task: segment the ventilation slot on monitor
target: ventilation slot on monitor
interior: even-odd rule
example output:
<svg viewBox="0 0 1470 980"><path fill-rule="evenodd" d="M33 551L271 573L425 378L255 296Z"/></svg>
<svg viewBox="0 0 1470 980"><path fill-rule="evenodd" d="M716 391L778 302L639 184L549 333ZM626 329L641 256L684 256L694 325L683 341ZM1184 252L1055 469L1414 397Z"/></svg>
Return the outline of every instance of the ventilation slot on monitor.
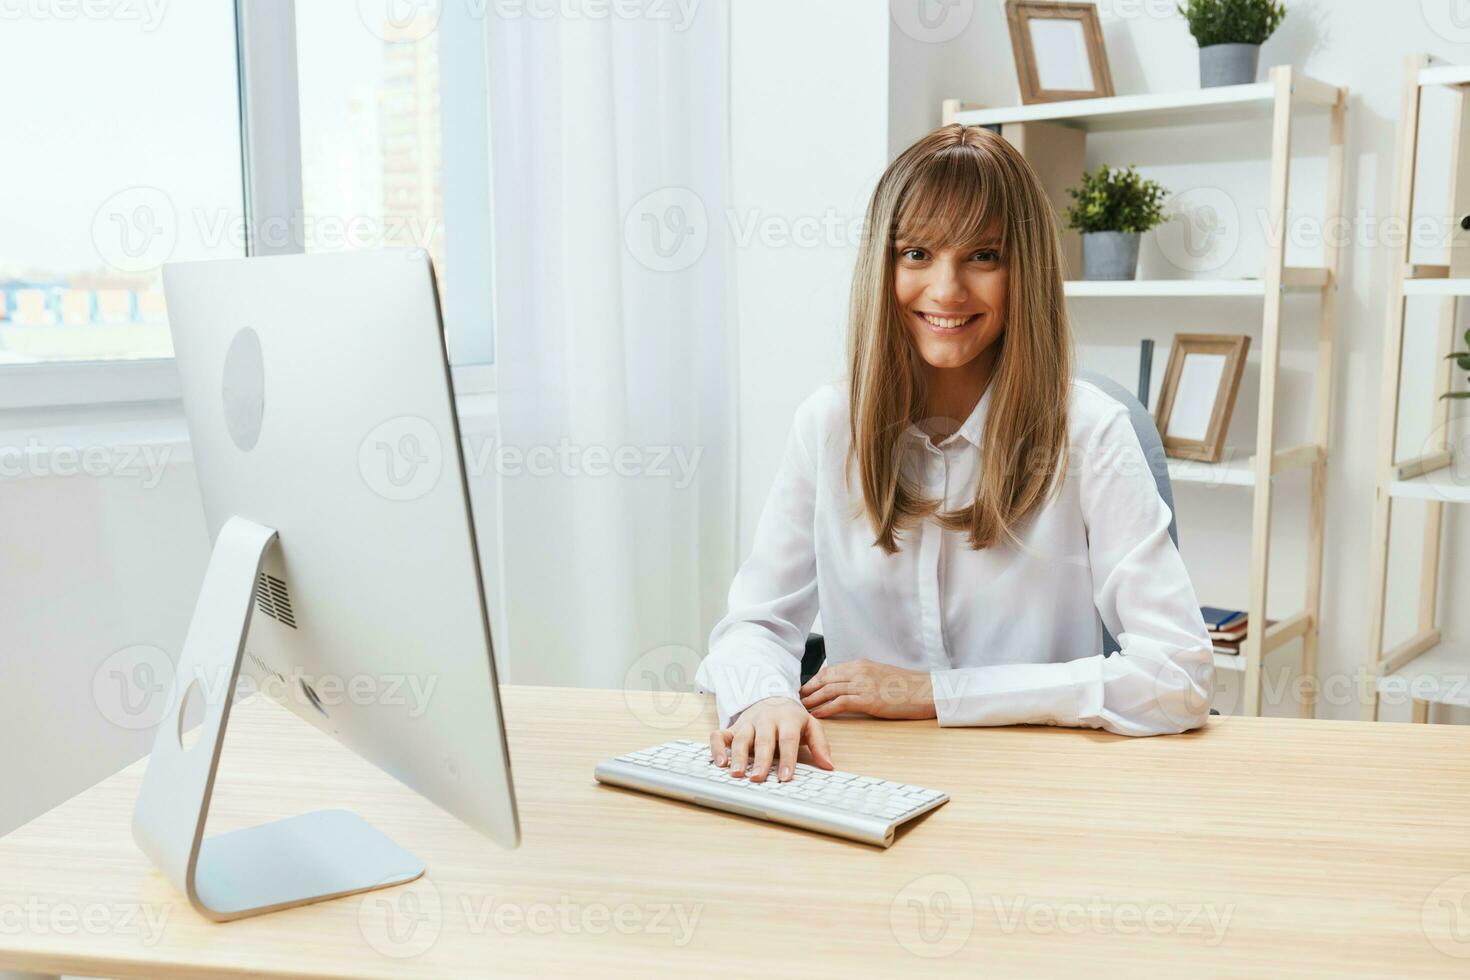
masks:
<svg viewBox="0 0 1470 980"><path fill-rule="evenodd" d="M297 628L288 591L284 581L261 571L258 576L255 589L255 601L257 609L268 616L293 629Z"/></svg>

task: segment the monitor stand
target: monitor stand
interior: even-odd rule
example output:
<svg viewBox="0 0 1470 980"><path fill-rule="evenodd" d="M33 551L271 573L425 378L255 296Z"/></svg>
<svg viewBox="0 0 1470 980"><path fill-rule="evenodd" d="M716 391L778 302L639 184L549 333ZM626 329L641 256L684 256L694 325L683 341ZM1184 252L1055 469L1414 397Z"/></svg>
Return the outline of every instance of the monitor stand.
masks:
<svg viewBox="0 0 1470 980"><path fill-rule="evenodd" d="M225 522L217 537L176 670L174 696L158 728L133 820L133 836L140 847L197 911L214 921L227 921L409 882L424 874L424 864L350 811L333 809L307 813L205 839L203 833L252 613L255 583L265 555L277 539L277 532L236 516ZM198 702L204 717L196 742L184 749L182 721L186 707Z"/></svg>

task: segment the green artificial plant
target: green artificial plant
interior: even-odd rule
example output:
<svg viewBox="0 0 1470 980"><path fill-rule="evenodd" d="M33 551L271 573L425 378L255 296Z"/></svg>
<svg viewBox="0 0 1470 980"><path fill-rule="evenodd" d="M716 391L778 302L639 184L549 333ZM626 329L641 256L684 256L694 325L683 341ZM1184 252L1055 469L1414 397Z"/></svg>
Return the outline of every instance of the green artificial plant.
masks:
<svg viewBox="0 0 1470 980"><path fill-rule="evenodd" d="M1454 352L1448 355L1447 359L1454 359L1458 368L1463 371L1470 372L1470 351L1464 352ZM1442 394L1440 398L1457 399L1465 399L1470 398L1470 391L1455 391ZM1464 335L1467 347L1470 347L1470 329Z"/></svg>
<svg viewBox="0 0 1470 980"><path fill-rule="evenodd" d="M1278 0L1188 0L1182 5L1176 4L1176 8L1187 20L1190 31L1200 47L1226 43L1261 44L1272 35L1286 15L1286 7Z"/></svg>
<svg viewBox="0 0 1470 980"><path fill-rule="evenodd" d="M1163 203L1169 192L1155 181L1143 179L1132 166L1125 169L1112 168L1103 163L1096 171L1084 174L1081 184L1066 191L1076 203L1066 206L1065 218L1069 227L1085 233L1111 231L1128 233L1145 232L1164 221Z"/></svg>

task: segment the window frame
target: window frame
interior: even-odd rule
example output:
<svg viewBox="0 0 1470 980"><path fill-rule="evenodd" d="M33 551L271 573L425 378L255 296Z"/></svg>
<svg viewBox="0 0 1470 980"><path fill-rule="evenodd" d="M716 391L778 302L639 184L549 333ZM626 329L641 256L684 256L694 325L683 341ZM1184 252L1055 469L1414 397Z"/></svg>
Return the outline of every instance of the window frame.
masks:
<svg viewBox="0 0 1470 980"><path fill-rule="evenodd" d="M246 256L303 252L300 242L285 242L274 247L249 233L274 217L288 220L303 211L302 170L294 0L235 0L238 110L242 173L242 201L247 233ZM454 291L456 302L473 301L482 309L486 335L464 343L484 357L450 365L456 395L493 394L496 389L493 355L493 294L489 270L491 253L489 143L483 25L456 22L473 19L468 6L445 1L441 7L441 39L456 39L440 48L440 73L448 52L455 79L470 81L464 100L441 100L441 114L453 106L452 120L441 125L441 140L454 133L453 169L449 152L442 151L444 213L471 214L479 210L487 220L460 228L446 221L446 253L467 255L466 266L487 269L487 274ZM181 398L176 363L171 358L48 361L0 365L0 412L148 402L176 402ZM468 44L458 38L467 33L479 42Z"/></svg>

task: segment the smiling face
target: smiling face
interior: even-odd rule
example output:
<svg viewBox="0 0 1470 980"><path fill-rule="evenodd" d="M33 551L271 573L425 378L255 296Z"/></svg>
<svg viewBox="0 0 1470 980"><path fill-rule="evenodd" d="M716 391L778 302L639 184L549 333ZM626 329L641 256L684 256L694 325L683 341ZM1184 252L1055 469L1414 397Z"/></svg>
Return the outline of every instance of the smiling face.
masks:
<svg viewBox="0 0 1470 980"><path fill-rule="evenodd" d="M982 354L993 358L993 346L1004 330L1008 274L998 235L986 235L976 244L964 246L931 246L900 236L894 248L894 290L898 311L922 359L933 369L971 368Z"/></svg>

